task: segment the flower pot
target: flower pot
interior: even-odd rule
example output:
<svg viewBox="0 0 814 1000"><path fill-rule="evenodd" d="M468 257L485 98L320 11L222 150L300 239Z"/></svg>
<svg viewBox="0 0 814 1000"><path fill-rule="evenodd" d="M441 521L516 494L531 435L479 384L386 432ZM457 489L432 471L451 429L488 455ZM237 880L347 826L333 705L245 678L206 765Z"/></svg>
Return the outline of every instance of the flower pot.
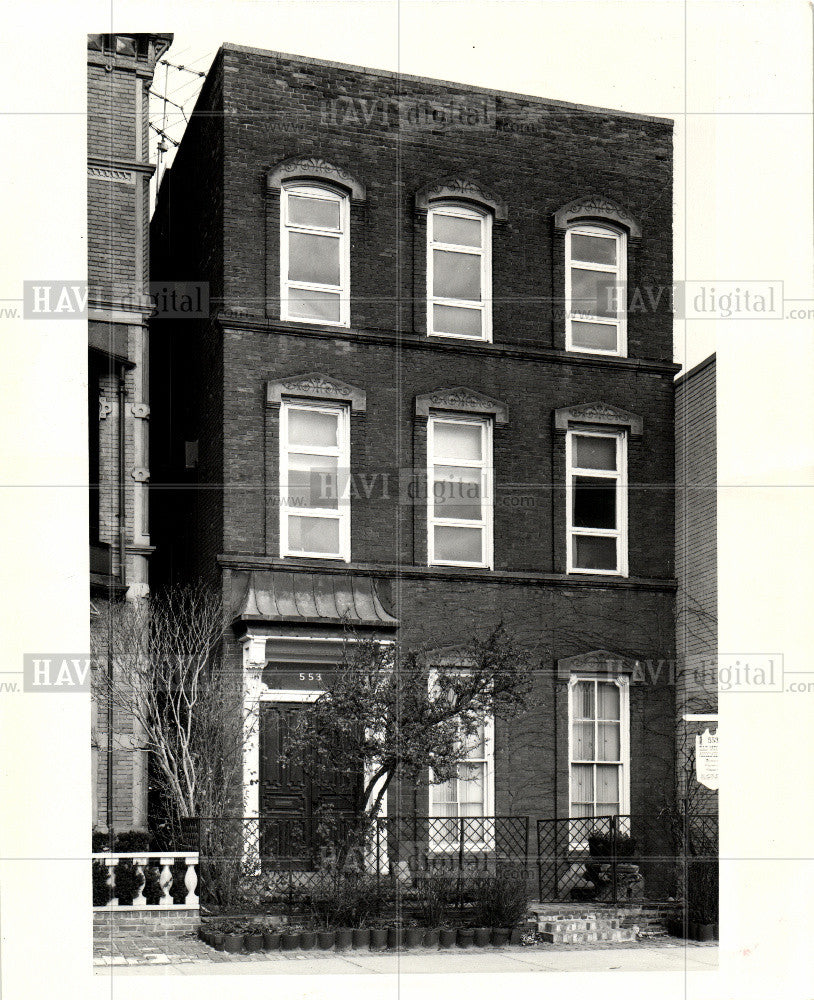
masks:
<svg viewBox="0 0 814 1000"><path fill-rule="evenodd" d="M352 932L352 945L354 949L369 949L370 945L370 928L355 928Z"/></svg>
<svg viewBox="0 0 814 1000"><path fill-rule="evenodd" d="M316 945L316 933L312 931L301 931L299 937L299 946L301 950L313 950Z"/></svg>
<svg viewBox="0 0 814 1000"><path fill-rule="evenodd" d="M243 951L244 943L244 935L240 933L224 933L224 950L229 953L240 953Z"/></svg>
<svg viewBox="0 0 814 1000"><path fill-rule="evenodd" d="M335 944L335 932L331 930L325 930L317 932L317 945L320 950L329 950L333 948Z"/></svg>
<svg viewBox="0 0 814 1000"><path fill-rule="evenodd" d="M470 928L458 928L457 935L457 943L459 947L464 948L471 946L474 940L474 929Z"/></svg>
<svg viewBox="0 0 814 1000"><path fill-rule="evenodd" d="M281 935L279 932L270 930L263 933L263 951L275 951L280 949L281 943Z"/></svg>
<svg viewBox="0 0 814 1000"><path fill-rule="evenodd" d="M252 933L244 935L244 945L247 952L252 953L256 953L263 950L263 933Z"/></svg>
<svg viewBox="0 0 814 1000"><path fill-rule="evenodd" d="M514 946L518 946L522 944L523 928L521 927L515 927L510 930L509 939L509 943Z"/></svg>
<svg viewBox="0 0 814 1000"><path fill-rule="evenodd" d="M424 930L423 947L428 948L438 948L439 944L440 932L438 928L429 928Z"/></svg>
<svg viewBox="0 0 814 1000"><path fill-rule="evenodd" d="M496 947L501 947L505 946L509 943L510 935L510 928L494 928L492 932L492 944Z"/></svg>
<svg viewBox="0 0 814 1000"><path fill-rule="evenodd" d="M422 947L425 933L424 929L422 928L411 927L406 929L404 936L404 943L406 948L415 948Z"/></svg>
<svg viewBox="0 0 814 1000"><path fill-rule="evenodd" d="M668 934L678 938L685 938L685 928L684 921L680 919L670 919L667 923Z"/></svg>
<svg viewBox="0 0 814 1000"><path fill-rule="evenodd" d="M346 950L352 947L352 929L346 928L335 930L335 942L337 950Z"/></svg>
<svg viewBox="0 0 814 1000"><path fill-rule="evenodd" d="M491 928L480 927L473 930L473 937L475 946L482 947L489 945L491 938Z"/></svg>
<svg viewBox="0 0 814 1000"><path fill-rule="evenodd" d="M370 934L370 948L374 950L378 950L386 948L388 939L388 928L372 928Z"/></svg>
<svg viewBox="0 0 814 1000"><path fill-rule="evenodd" d="M707 924L697 923L692 925L694 929L693 940L706 942L714 940L714 924Z"/></svg>
<svg viewBox="0 0 814 1000"><path fill-rule="evenodd" d="M225 945L224 940L225 936L223 932L216 932L208 932L209 942L210 946L216 950L225 951Z"/></svg>
<svg viewBox="0 0 814 1000"><path fill-rule="evenodd" d="M396 927L392 927L388 929L388 947L391 949L400 949L404 947L404 929Z"/></svg>
<svg viewBox="0 0 814 1000"><path fill-rule="evenodd" d="M439 944L440 948L451 948L456 944L457 938L457 930L453 928L441 928L439 931Z"/></svg>
<svg viewBox="0 0 814 1000"><path fill-rule="evenodd" d="M198 930L198 937L207 944L210 944L210 933L203 925L199 925Z"/></svg>
<svg viewBox="0 0 814 1000"><path fill-rule="evenodd" d="M299 946L300 934L298 932L284 931L281 936L281 947L283 951L289 951L296 950Z"/></svg>

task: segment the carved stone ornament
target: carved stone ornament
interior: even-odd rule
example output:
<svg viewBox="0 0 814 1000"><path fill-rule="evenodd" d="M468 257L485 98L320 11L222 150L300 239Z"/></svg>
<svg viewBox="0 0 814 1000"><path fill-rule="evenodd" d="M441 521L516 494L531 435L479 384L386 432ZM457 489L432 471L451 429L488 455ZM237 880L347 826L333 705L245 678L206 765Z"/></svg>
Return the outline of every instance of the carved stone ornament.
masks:
<svg viewBox="0 0 814 1000"><path fill-rule="evenodd" d="M131 405L131 411L134 417L141 419L145 419L149 417L150 411L150 407L148 403L144 402L136 402Z"/></svg>
<svg viewBox="0 0 814 1000"><path fill-rule="evenodd" d="M111 413L113 408L112 404L104 397L99 397L99 419L102 420L107 418Z"/></svg>
<svg viewBox="0 0 814 1000"><path fill-rule="evenodd" d="M290 376L267 383L267 405L280 405L283 396L306 398L326 399L341 402L349 402L353 412L366 412L366 394L364 390L323 373L312 372Z"/></svg>
<svg viewBox="0 0 814 1000"><path fill-rule="evenodd" d="M616 223L628 231L631 237L637 238L641 236L641 226L621 205L602 195L594 195L582 196L570 202L554 213L554 221L556 228L565 229L579 220L603 220Z"/></svg>
<svg viewBox="0 0 814 1000"><path fill-rule="evenodd" d="M132 469L131 474L132 478L137 482L143 483L148 481L150 477L149 469L142 467L137 467Z"/></svg>
<svg viewBox="0 0 814 1000"><path fill-rule="evenodd" d="M508 423L509 410L507 404L468 388L459 386L451 388L438 390L416 396L415 405L416 416L423 417L429 416L430 410L442 410L490 415L494 417L496 424L501 425Z"/></svg>
<svg viewBox="0 0 814 1000"><path fill-rule="evenodd" d="M437 200L446 199L470 201L490 208L496 221L505 221L507 217L507 210L506 203L493 193L473 182L460 178L452 178L441 181L433 182L422 187L415 193L415 205L417 210L426 211L429 207L430 203Z"/></svg>
<svg viewBox="0 0 814 1000"><path fill-rule="evenodd" d="M136 182L136 175L134 171L124 169L104 167L93 165L88 165L87 170L88 177L92 179L97 180L126 184L130 186L134 186Z"/></svg>
<svg viewBox="0 0 814 1000"><path fill-rule="evenodd" d="M554 411L554 422L555 430L563 432L567 431L570 425L578 423L628 428L632 438L641 437L643 430L643 417L600 401L559 408Z"/></svg>
<svg viewBox="0 0 814 1000"><path fill-rule="evenodd" d="M296 179L321 179L337 185L348 190L353 201L363 201L366 197L366 187L344 168L335 165L318 157L292 157L280 162L267 173L267 191L280 190L283 182Z"/></svg>
<svg viewBox="0 0 814 1000"><path fill-rule="evenodd" d="M556 661L557 678L562 681L575 682L575 674L593 674L610 678L624 678L633 673L637 665L637 661L615 652L604 649L597 649L589 652L563 658Z"/></svg>

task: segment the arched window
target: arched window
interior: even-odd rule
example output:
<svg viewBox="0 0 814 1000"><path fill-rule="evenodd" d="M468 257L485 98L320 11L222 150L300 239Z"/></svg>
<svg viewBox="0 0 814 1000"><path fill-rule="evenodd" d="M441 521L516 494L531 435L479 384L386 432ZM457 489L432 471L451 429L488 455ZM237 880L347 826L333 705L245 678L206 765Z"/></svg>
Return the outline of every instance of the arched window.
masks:
<svg viewBox="0 0 814 1000"><path fill-rule="evenodd" d="M430 202L427 219L427 330L429 335L491 341L491 212L453 201Z"/></svg>
<svg viewBox="0 0 814 1000"><path fill-rule="evenodd" d="M341 326L350 326L349 195L327 185L298 181L283 184L281 194L281 319Z"/></svg>
<svg viewBox="0 0 814 1000"><path fill-rule="evenodd" d="M626 237L622 230L591 222L573 224L566 231L566 277L566 350L621 356L626 355Z"/></svg>

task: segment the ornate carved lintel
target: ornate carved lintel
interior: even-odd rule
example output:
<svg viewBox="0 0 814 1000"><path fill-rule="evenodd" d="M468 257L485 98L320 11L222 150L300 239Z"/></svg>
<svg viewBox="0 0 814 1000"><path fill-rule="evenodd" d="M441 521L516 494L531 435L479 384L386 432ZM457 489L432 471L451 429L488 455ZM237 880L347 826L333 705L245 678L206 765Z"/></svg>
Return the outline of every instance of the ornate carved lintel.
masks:
<svg viewBox="0 0 814 1000"><path fill-rule="evenodd" d="M415 193L415 208L420 211L426 211L433 200L448 199L470 201L490 208L496 221L506 221L508 213L506 203L500 198L477 183L460 178L450 178L425 185Z"/></svg>
<svg viewBox="0 0 814 1000"><path fill-rule="evenodd" d="M621 205L602 195L595 194L581 197L573 200L554 213L554 224L559 229L567 229L571 224L581 220L603 220L615 223L627 230L631 237L637 238L641 236L641 226Z"/></svg>
<svg viewBox="0 0 814 1000"><path fill-rule="evenodd" d="M353 412L366 412L366 393L361 389L326 374L315 372L309 372L267 382L267 405L279 405L284 396L307 398L326 399L339 402L349 402Z"/></svg>
<svg viewBox="0 0 814 1000"><path fill-rule="evenodd" d="M509 412L508 404L465 387L460 386L446 389L439 389L432 392L415 396L415 416L427 417L432 409L481 414L493 416L497 425L507 424Z"/></svg>
<svg viewBox="0 0 814 1000"><path fill-rule="evenodd" d="M555 431L566 432L571 424L580 423L596 424L617 427L627 427L632 438L641 437L643 430L643 417L600 401L559 408L554 411L554 421Z"/></svg>
<svg viewBox="0 0 814 1000"><path fill-rule="evenodd" d="M267 173L266 184L268 191L278 191L285 181L298 179L321 179L337 185L348 190L353 201L363 201L366 197L366 187L344 168L332 164L318 157L290 157L280 162Z"/></svg>

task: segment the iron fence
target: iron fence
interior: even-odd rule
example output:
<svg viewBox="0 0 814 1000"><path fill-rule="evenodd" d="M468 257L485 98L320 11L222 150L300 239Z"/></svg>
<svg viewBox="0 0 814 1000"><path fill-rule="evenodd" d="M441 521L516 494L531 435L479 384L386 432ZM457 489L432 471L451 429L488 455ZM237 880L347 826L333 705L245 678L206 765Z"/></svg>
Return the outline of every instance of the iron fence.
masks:
<svg viewBox="0 0 814 1000"><path fill-rule="evenodd" d="M544 819L537 822L538 893L540 901L592 901L622 904L642 901L661 902L686 896L687 874L693 865L717 870L718 848L718 816L713 814L689 816L665 813L655 815L621 815Z"/></svg>
<svg viewBox="0 0 814 1000"><path fill-rule="evenodd" d="M375 909L419 905L430 883L443 886L448 903L462 910L473 903L479 882L488 876L509 875L529 881L529 820L526 816L438 817L404 815L380 818L362 830L349 819L341 819L329 825L301 816L197 818L186 822L182 847L199 852L199 893L202 907L211 911L240 913L279 910L291 913L306 909L327 892L336 893L338 881L371 898Z"/></svg>

